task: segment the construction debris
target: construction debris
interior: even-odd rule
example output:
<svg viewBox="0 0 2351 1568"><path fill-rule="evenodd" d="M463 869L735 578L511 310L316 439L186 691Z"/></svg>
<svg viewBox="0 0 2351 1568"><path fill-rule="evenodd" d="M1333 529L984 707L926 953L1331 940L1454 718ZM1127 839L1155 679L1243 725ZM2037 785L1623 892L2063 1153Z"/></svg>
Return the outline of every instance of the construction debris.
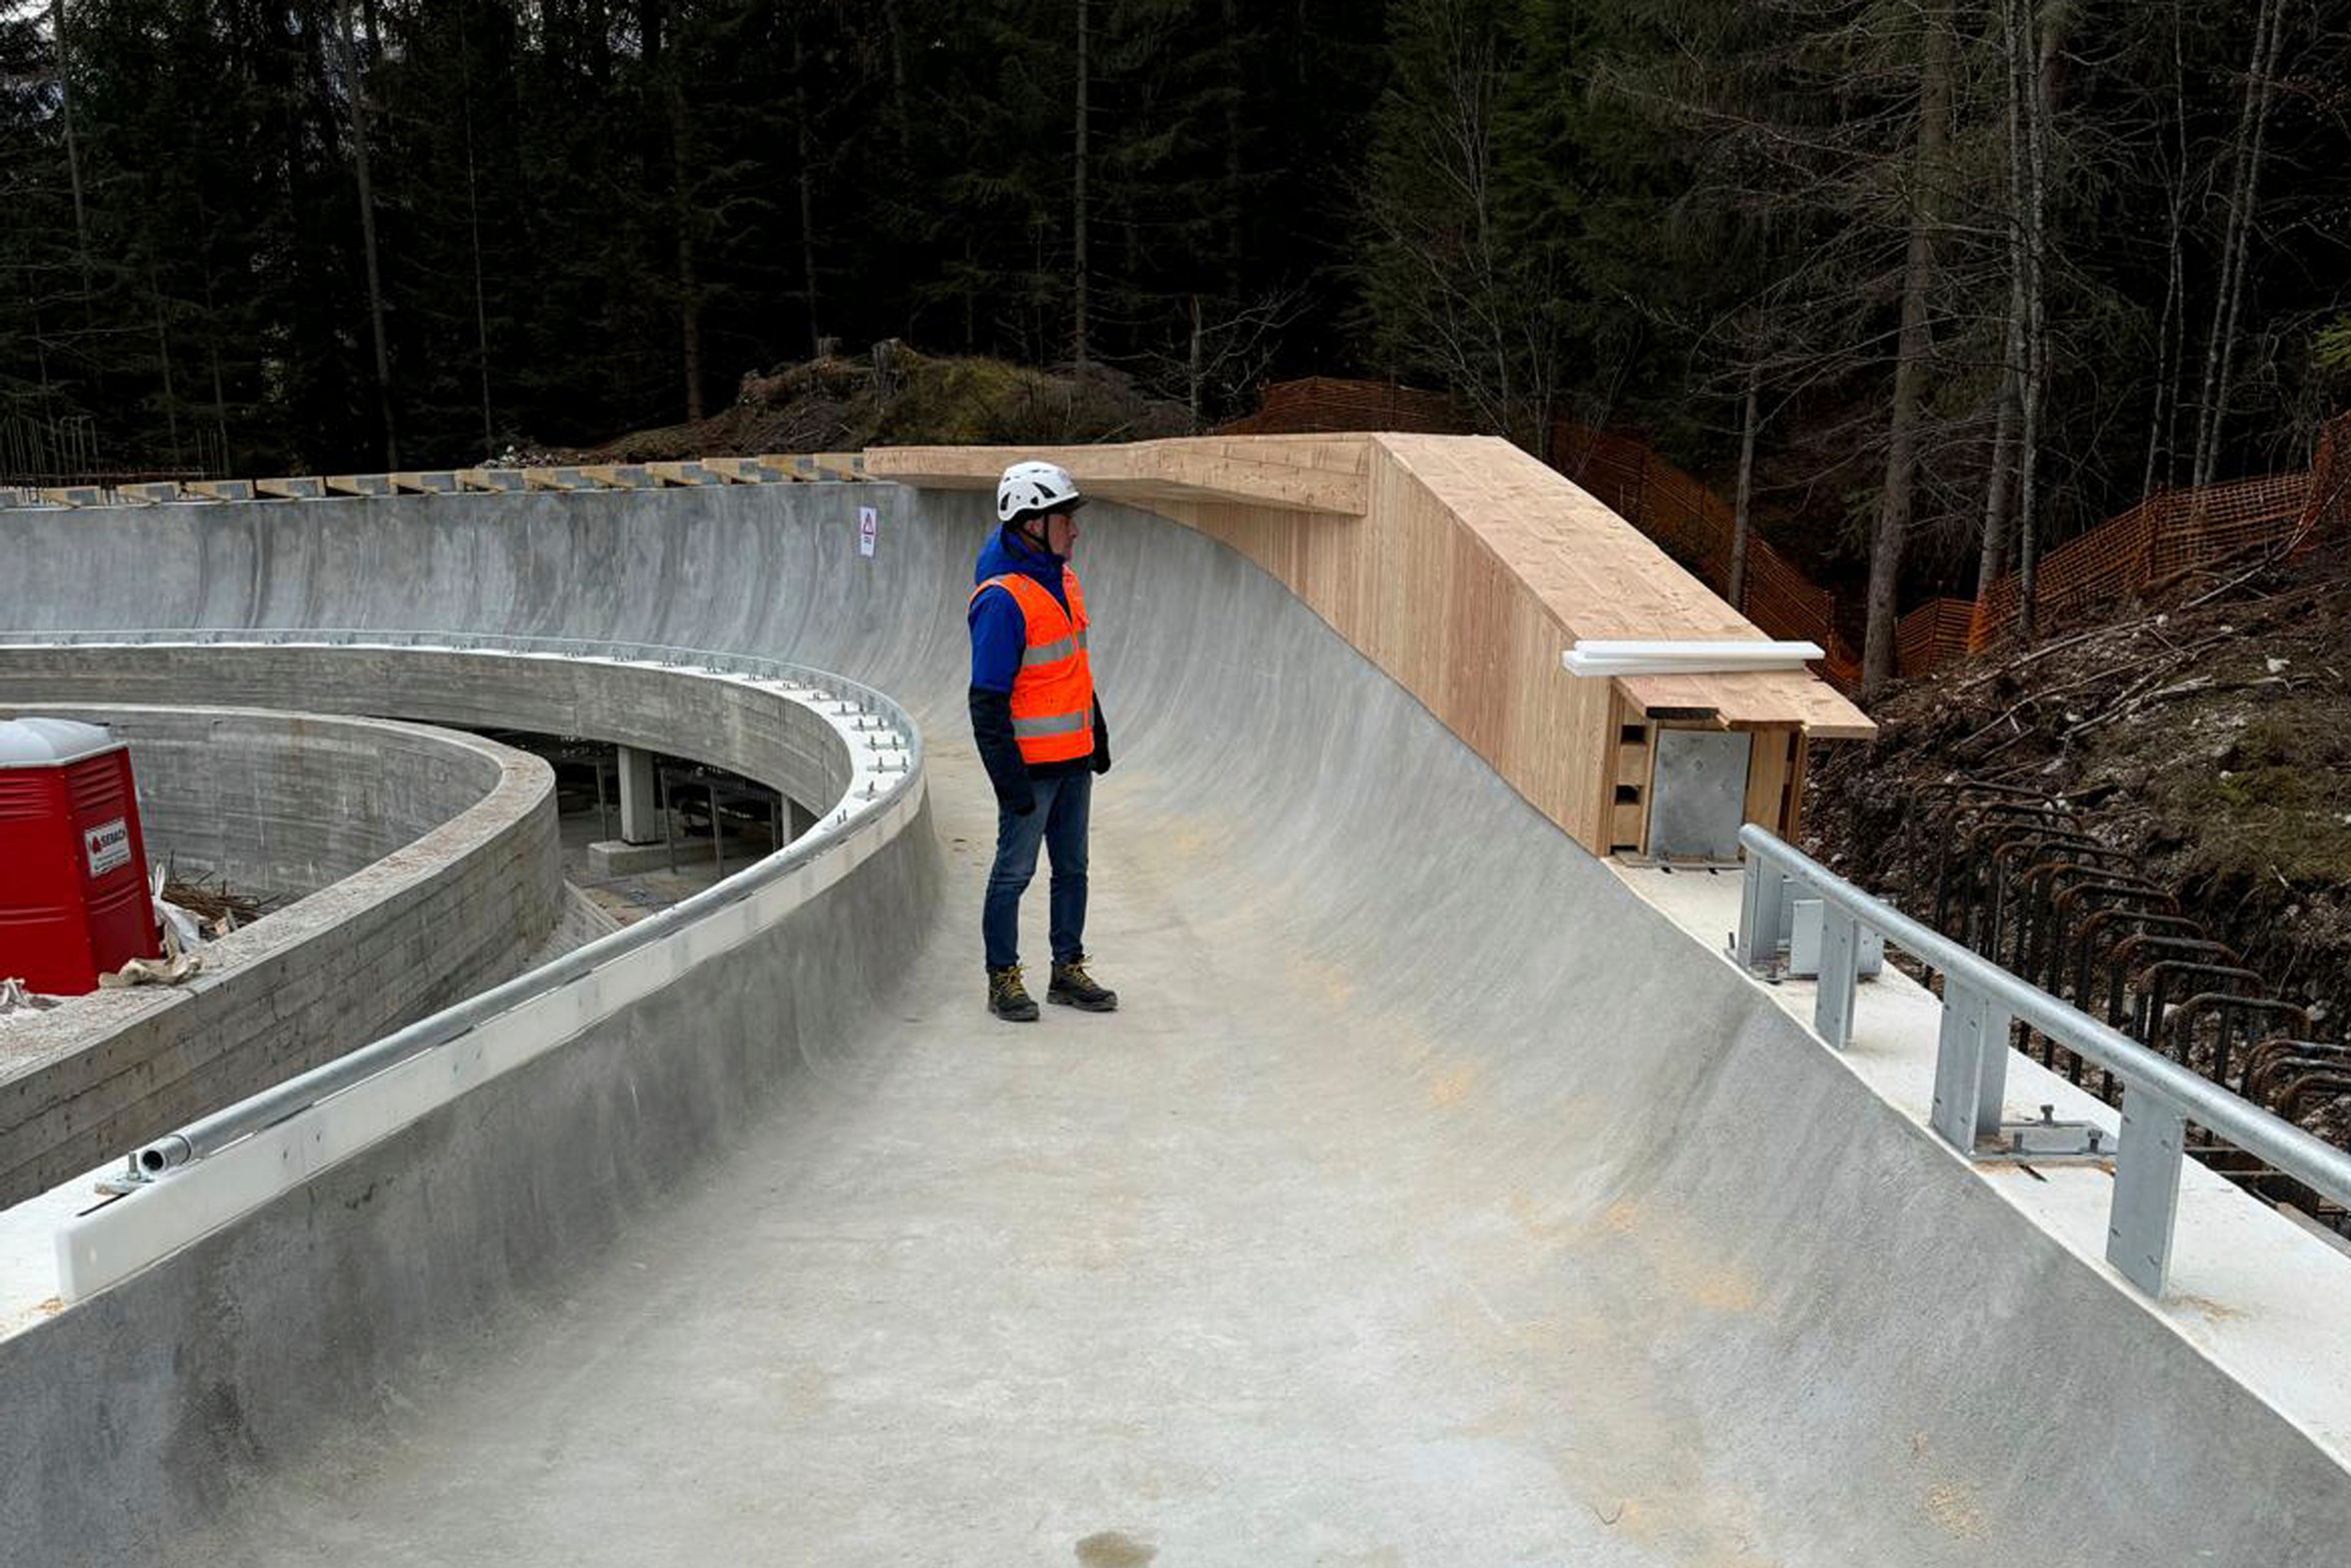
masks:
<svg viewBox="0 0 2351 1568"><path fill-rule="evenodd" d="M16 1019L51 1009L57 1005L56 999L30 992L21 978L0 978L0 1021L12 1021Z"/></svg>
<svg viewBox="0 0 2351 1568"><path fill-rule="evenodd" d="M133 958L115 971L99 976L100 989L122 989L149 985L179 985L204 972L203 955L184 950L177 931L167 925L163 937L163 956L157 959Z"/></svg>
<svg viewBox="0 0 2351 1568"><path fill-rule="evenodd" d="M155 894L159 905L166 904L194 918L204 939L216 939L257 920L267 909L261 899L229 889L224 879L186 879L173 870L159 867Z"/></svg>

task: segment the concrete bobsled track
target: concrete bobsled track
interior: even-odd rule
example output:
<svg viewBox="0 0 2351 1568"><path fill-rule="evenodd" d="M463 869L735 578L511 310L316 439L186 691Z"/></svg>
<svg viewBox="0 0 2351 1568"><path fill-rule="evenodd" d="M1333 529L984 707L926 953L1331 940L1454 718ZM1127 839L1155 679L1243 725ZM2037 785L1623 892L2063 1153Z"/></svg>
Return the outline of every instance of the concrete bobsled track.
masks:
<svg viewBox="0 0 2351 1568"><path fill-rule="evenodd" d="M928 807L908 830L777 926L196 1245L0 1345L0 1556L12 1563L2339 1563L2351 1535L2351 1486L2327 1454L1876 1096L1751 982L1638 900L1282 589L1222 547L1157 517L1101 506L1079 549L1117 765L1096 792L1089 944L1123 1010L1012 1028L985 1017L976 925L994 807L967 741L964 612L986 500L873 486L802 486L0 515L0 624L10 628L368 628L586 637L768 655L832 670L897 696L925 727ZM858 554L857 506L881 508L877 553ZM1025 930L1041 959L1042 886Z"/></svg>

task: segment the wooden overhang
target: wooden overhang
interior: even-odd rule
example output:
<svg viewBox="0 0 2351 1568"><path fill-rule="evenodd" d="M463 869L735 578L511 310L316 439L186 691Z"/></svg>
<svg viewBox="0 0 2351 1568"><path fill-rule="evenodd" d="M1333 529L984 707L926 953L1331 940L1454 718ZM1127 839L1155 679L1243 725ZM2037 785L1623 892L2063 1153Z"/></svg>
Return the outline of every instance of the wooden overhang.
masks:
<svg viewBox="0 0 2351 1568"><path fill-rule="evenodd" d="M1623 847L1620 738L1629 722L1777 733L1767 747L1782 773L1804 739L1869 739L1876 727L1839 692L1807 671L1579 678L1560 668L1560 654L1578 639L1770 640L1624 518L1539 460L1501 439L1395 434L1181 438L1111 446L871 448L864 474L920 487L990 490L1008 463L1037 457L1064 465L1087 495L1151 511L1222 539L1268 570L1420 700L1539 808L1597 853ZM1783 831L1796 824L1795 786L1776 793L1759 783L1757 820Z"/></svg>

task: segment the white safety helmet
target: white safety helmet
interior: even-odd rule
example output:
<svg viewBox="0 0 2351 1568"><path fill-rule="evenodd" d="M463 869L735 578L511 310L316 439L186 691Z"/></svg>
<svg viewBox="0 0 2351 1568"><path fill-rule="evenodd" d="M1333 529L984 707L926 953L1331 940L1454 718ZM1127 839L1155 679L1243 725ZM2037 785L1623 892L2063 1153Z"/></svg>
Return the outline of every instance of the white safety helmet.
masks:
<svg viewBox="0 0 2351 1568"><path fill-rule="evenodd" d="M999 480L997 494L998 523L1008 525L1050 513L1073 511L1085 503L1070 474L1059 465L1041 461L1026 461L1008 466Z"/></svg>

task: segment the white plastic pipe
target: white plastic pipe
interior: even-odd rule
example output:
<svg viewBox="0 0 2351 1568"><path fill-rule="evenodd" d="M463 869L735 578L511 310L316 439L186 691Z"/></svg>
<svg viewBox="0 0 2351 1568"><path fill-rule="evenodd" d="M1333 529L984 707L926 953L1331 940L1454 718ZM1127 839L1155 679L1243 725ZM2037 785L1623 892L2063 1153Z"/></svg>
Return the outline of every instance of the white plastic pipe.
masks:
<svg viewBox="0 0 2351 1568"><path fill-rule="evenodd" d="M1609 641L1580 640L1562 655L1563 667L1577 675L1689 674L1802 671L1806 662L1824 656L1823 648L1808 642L1731 641Z"/></svg>

